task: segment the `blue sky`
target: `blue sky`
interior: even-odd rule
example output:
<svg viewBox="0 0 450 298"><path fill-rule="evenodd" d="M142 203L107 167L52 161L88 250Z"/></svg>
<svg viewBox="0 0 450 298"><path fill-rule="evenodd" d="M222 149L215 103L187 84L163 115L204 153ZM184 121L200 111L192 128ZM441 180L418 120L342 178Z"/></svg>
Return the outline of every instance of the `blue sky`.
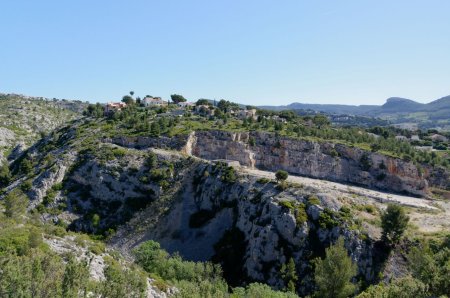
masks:
<svg viewBox="0 0 450 298"><path fill-rule="evenodd" d="M38 96L89 100L102 102L119 99L130 90L141 96L148 94L166 98L173 93L182 94L189 99L208 98L225 99L250 104L279 105L293 102L359 104L382 104L388 97L399 96L427 102L450 94L450 0L378 0L280 1L226 0L96 1L79 0L75 1L16 0L0 2L0 92L12 92Z"/></svg>

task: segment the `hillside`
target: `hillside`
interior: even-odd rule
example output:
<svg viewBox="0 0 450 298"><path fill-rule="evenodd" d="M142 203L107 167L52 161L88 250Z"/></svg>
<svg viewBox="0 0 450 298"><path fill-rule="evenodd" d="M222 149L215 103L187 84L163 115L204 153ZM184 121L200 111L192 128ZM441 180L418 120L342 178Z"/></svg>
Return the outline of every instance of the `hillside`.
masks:
<svg viewBox="0 0 450 298"><path fill-rule="evenodd" d="M345 105L323 104L313 104L295 103L285 106L262 106L261 108L278 111L285 110L310 110L318 112L323 112L329 114L344 114L360 116L377 117L388 121L401 127L408 128L412 128L450 130L450 121L448 115L450 115L450 95L430 102L426 104L419 103L412 100L398 97L393 97L386 100L386 103L380 106L372 105Z"/></svg>
<svg viewBox="0 0 450 298"><path fill-rule="evenodd" d="M38 98L12 94L0 94L0 162L2 162L13 149L18 146L18 151L23 150L53 130L71 121L80 117L87 105L86 103L63 100L45 100L42 98Z"/></svg>
<svg viewBox="0 0 450 298"><path fill-rule="evenodd" d="M377 139L359 128L334 128L320 117L311 119L292 115L286 119L273 115L259 122L251 117L239 118L238 113L222 103L221 108L209 107L214 113L208 114L203 110L181 109L174 106L149 108L130 106L107 117L103 117L99 106L90 106L91 117L83 117L51 132L33 145L3 171L10 171L8 181L2 176L0 235L0 261L11 275L16 271L26 272L28 260L37 259L44 273L39 291L53 290L52 298L68 291L117 297L291 297L311 295L318 289L316 263L325 257L329 248L337 249L339 241L343 241L343 253L355 266L353 282L363 285L355 292L370 295L372 288L366 288L384 281L392 281L382 291L411 291L403 282L421 283L420 278L409 280L408 272L412 273L408 252L428 238L433 238L436 246L445 245L441 237L447 228L450 211L446 199L450 185L448 161L435 155L419 151L391 137ZM397 249L383 238L381 220L388 203L399 203L411 220ZM0 274L0 291L10 291L11 282ZM274 177L277 170L287 170L289 179ZM22 291L27 292L34 285L24 282ZM59 263L65 264L51 276L52 268ZM69 277L75 281L70 288L64 281ZM48 266L45 258L52 258Z"/></svg>

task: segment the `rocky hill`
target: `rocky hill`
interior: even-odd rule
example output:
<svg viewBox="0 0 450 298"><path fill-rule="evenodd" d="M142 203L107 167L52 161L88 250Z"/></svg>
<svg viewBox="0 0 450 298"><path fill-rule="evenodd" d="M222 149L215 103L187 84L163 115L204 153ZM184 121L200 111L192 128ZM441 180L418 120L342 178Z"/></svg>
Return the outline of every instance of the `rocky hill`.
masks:
<svg viewBox="0 0 450 298"><path fill-rule="evenodd" d="M0 94L0 162L4 161L7 155L17 147L12 158L17 154L35 142L43 136L56 128L60 127L69 122L80 117L87 104L78 101L54 100L11 94Z"/></svg>
<svg viewBox="0 0 450 298"><path fill-rule="evenodd" d="M239 161L240 165L272 171L283 169L296 174L423 196L429 196L429 186L440 187L435 183L448 182L448 178L433 179L432 168L420 174L416 165L399 159L343 145L293 139L260 132L238 133L215 130L207 131L195 131L186 135L152 137L110 136L110 120L84 119L53 132L30 148L11 164L12 182L4 191L3 198L14 192L29 199L28 208L30 212L37 212L43 222L67 227L71 231L77 231L108 238L110 247L119 251L127 258L133 258L132 251L147 240L156 240L170 253L177 252L187 260L198 261L211 261L221 265L227 282L233 286L241 286L253 282L264 282L276 289L284 289L287 285L281 273L283 267L292 259L300 282L294 284L298 294L305 295L314 292L314 280L311 261L317 257L323 257L327 247L341 237L350 256L358 268L357 279L365 283L375 283L382 274L395 277L402 276L385 270L385 263L394 261L383 256L379 241L380 230L375 218L384 207L383 202L393 200L387 195L382 201L352 192L345 192L289 182L283 186L273 180L241 170L233 161ZM417 217L416 223L421 224L420 214L427 210L434 212L438 207L410 203Z"/></svg>
<svg viewBox="0 0 450 298"><path fill-rule="evenodd" d="M294 118L285 123L270 119L262 123L239 119L230 113L226 117L193 115L187 110L181 117L169 109L131 107L107 117L78 119L45 135L21 154L10 156L10 165L2 168L0 203L0 263L15 260L5 248L18 250L22 261L10 266L29 263L36 255L29 243L42 254L49 251L62 268L54 279L63 284L63 276L72 270L69 255L75 257L80 270L87 270L86 276L90 276L89 287L81 290L94 295L118 291L110 297L167 297L291 297L311 295L317 290L316 265L341 238L345 257L357 267L347 282L362 285L358 292L363 292L367 286L390 280L404 280L411 272L408 251L425 235L444 233L448 227L449 205L445 199L450 182L448 169L437 156L414 151L405 144L388 139L379 141L361 130L324 127L314 127L303 119ZM407 238L398 243L399 249L386 243L381 222L388 203L401 204L410 220L410 226L405 226ZM274 171L288 171L289 179L275 178ZM10 241L11 233L31 239ZM399 157L396 152L413 154L415 159ZM372 150L369 144L379 144L378 150ZM37 247L34 238L43 240ZM0 275L0 288L5 280ZM276 292L289 290L295 293Z"/></svg>
<svg viewBox="0 0 450 298"><path fill-rule="evenodd" d="M325 248L340 236L344 237L352 258L359 264L360 279L371 281L376 275L371 253L373 244L362 230L349 229L354 223L350 215L342 211L342 203L329 196L317 194L317 190L299 185L290 185L285 189L278 189L277 184L257 177L239 174L238 170L218 161L214 163L167 151L124 149L111 144L98 142L87 145L85 138L93 131L79 133L81 126L60 130L30 149L25 158L32 158L34 166L30 174L23 173L18 162L18 183L31 183L30 189L25 191L30 200L29 208L39 210L44 221L65 223L70 230L101 234L118 232L111 238L111 245L129 256L132 249L145 240L156 240L170 252L179 252L185 259L200 261L212 260L221 264L226 278L231 285L236 286L253 281L265 282L278 289L285 286L279 272L281 266L291 258L298 264L297 272L306 285L298 285L299 293L311 293L312 278L308 263L311 258L323 255ZM58 147L50 151L48 146L57 143ZM49 162L48 155L55 157Z"/></svg>

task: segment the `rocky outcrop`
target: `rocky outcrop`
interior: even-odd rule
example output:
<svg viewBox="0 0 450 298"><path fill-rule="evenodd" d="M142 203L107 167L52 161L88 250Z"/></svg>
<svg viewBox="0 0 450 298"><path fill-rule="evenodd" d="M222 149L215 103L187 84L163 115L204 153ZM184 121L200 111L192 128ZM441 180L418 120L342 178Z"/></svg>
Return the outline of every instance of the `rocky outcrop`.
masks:
<svg viewBox="0 0 450 298"><path fill-rule="evenodd" d="M261 132L252 132L236 133L220 131L200 131L195 133L196 141L192 149L192 154L208 160L221 159L237 160L243 165L272 171L285 170L293 174L306 176L340 182L349 183L396 192L406 193L425 197L428 193L428 181L422 176L418 169L413 163L352 147L340 144L301 140L278 136L274 134Z"/></svg>
<svg viewBox="0 0 450 298"><path fill-rule="evenodd" d="M427 196L429 192L429 185L444 188L448 187L448 173L444 170L442 174L438 170L426 168L420 170L414 163L358 148L336 143L312 141L278 136L272 133L258 132L197 131L185 136L179 136L175 138L127 137L111 139L106 141L123 146L137 148L145 148L150 147L179 150L186 154L209 160L230 160L237 161L244 166L272 171L285 170L292 174L352 184L394 192L411 194L418 196Z"/></svg>
<svg viewBox="0 0 450 298"><path fill-rule="evenodd" d="M47 192L54 185L62 182L68 169L74 162L76 158L76 154L72 152L58 159L53 166L45 170L36 177L33 181L31 190L27 193L30 199L29 209L34 208L41 203Z"/></svg>
<svg viewBox="0 0 450 298"><path fill-rule="evenodd" d="M130 224L120 229L112 241L113 246L132 248L142 242L150 239L158 241L162 247L172 253L177 252L187 259L201 261L212 260L222 264L226 277L232 285L237 285L250 281L266 282L276 288L284 288L280 272L280 267L292 257L295 261L297 273L303 282L297 286L302 294L311 293L313 282L309 262L313 257L322 256L325 248L338 238L343 237L350 255L357 264L362 278L369 281L375 276L372 258L373 241L362 236L361 231L348 228L353 224L338 216L341 204L336 198L320 195L321 206L308 204L308 199L312 193L312 189L293 188L283 191L278 190L274 183L260 184L255 177L238 175L237 180L231 182L224 179L228 167L201 162L197 162L184 177L182 185L164 216L155 216L152 204L143 212L135 215ZM284 202L288 202L292 205L306 210L305 218L300 223L295 208L290 210ZM326 226L320 215L325 211L337 220ZM136 233L137 228L144 230Z"/></svg>

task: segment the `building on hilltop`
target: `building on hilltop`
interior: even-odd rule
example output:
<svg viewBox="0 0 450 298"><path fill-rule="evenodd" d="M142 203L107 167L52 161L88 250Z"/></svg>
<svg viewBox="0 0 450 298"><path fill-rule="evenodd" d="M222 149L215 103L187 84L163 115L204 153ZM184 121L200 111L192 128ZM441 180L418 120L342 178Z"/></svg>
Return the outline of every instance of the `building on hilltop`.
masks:
<svg viewBox="0 0 450 298"><path fill-rule="evenodd" d="M113 103L115 102L111 102L107 103L104 109L104 113L105 115L109 115L121 110L127 106L126 103L121 102Z"/></svg>
<svg viewBox="0 0 450 298"><path fill-rule="evenodd" d="M179 102L178 101L177 106L183 108L191 107L195 106L195 104L191 102Z"/></svg>
<svg viewBox="0 0 450 298"><path fill-rule="evenodd" d="M252 118L253 120L257 120L257 110L255 109L242 109L244 110L239 110L237 115L239 119Z"/></svg>
<svg viewBox="0 0 450 298"><path fill-rule="evenodd" d="M209 105L196 105L194 109L195 113L204 116L213 116L215 112L214 107Z"/></svg>
<svg viewBox="0 0 450 298"><path fill-rule="evenodd" d="M145 97L142 101L142 102L145 107L154 106L163 106L168 104L167 102L161 99L161 97Z"/></svg>

